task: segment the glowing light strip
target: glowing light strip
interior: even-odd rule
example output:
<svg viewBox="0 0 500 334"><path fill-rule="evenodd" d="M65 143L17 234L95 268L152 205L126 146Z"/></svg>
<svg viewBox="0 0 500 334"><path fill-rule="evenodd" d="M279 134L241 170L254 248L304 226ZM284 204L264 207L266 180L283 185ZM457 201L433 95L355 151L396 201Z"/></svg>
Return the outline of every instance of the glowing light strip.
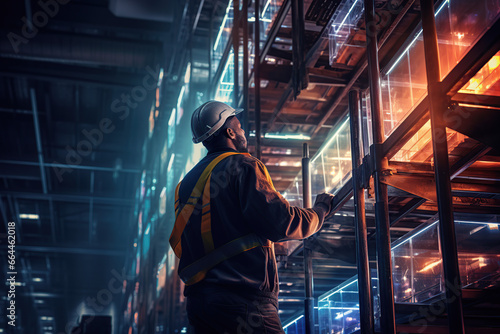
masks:
<svg viewBox="0 0 500 334"><path fill-rule="evenodd" d="M167 170L168 173L171 170L175 156L175 153L172 153L171 158L170 158Z"/></svg>
<svg viewBox="0 0 500 334"><path fill-rule="evenodd" d="M225 24L227 20L229 12L232 6L232 0L230 0L228 5L226 9L226 13L221 24L213 49L214 51L217 49L221 36L223 29L224 31Z"/></svg>
<svg viewBox="0 0 500 334"><path fill-rule="evenodd" d="M409 238L404 240L400 243L391 248L392 251L409 240L412 239L418 235L422 233L432 227L438 223L438 221L437 221L426 227L414 235ZM322 301L328 298L339 291L343 290L344 289L350 285L358 281L357 279L353 281L345 286L337 288L329 294L318 301ZM484 223L482 224L486 224L488 223Z"/></svg>
<svg viewBox="0 0 500 334"><path fill-rule="evenodd" d="M341 318L347 315L352 313L354 311L352 310L348 310L348 311L338 314L335 318L336 320Z"/></svg>
<svg viewBox="0 0 500 334"><path fill-rule="evenodd" d="M345 127L349 120L349 117L347 117L345 121L340 126L337 130L330 138L320 151L317 153L315 155L312 159L311 162L314 162L330 145L333 141L343 129Z"/></svg>
<svg viewBox="0 0 500 334"><path fill-rule="evenodd" d="M25 214L21 213L23 214L19 214L19 218L24 219L37 220L39 219L39 215L37 214Z"/></svg>
<svg viewBox="0 0 500 334"><path fill-rule="evenodd" d="M187 86L183 85L180 92L177 102L177 108L179 109L182 102L183 97L186 87Z"/></svg>
<svg viewBox="0 0 500 334"><path fill-rule="evenodd" d="M398 244L392 247L391 250L393 250L410 240L417 236L418 235L429 229L438 223L438 221L436 221L418 232L417 233L402 241Z"/></svg>
<svg viewBox="0 0 500 334"><path fill-rule="evenodd" d="M268 0L265 5L263 10L262 11L261 18L264 18L264 15L269 6L271 2L271 0Z"/></svg>
<svg viewBox="0 0 500 334"><path fill-rule="evenodd" d="M358 279L354 280L348 284L344 286L338 288L333 291L333 292L319 300L320 301L322 301L328 298L335 293L344 289L356 282L359 280L356 280Z"/></svg>
<svg viewBox="0 0 500 334"><path fill-rule="evenodd" d="M268 22L268 23L272 22L272 19L262 18L259 20L262 22ZM250 17L248 20L248 22L255 22L255 17Z"/></svg>
<svg viewBox="0 0 500 334"><path fill-rule="evenodd" d="M273 139L285 139L304 140L308 140L312 139L308 136L303 134L271 134L267 133L263 136L266 138ZM249 136L251 137L255 137L255 132L251 132Z"/></svg>
<svg viewBox="0 0 500 334"><path fill-rule="evenodd" d="M423 31L421 28L420 30L416 36L413 40L404 51L398 58L395 62L387 72L386 75L389 75L395 67L400 61L406 53L414 44ZM449 0L447 0L443 2L443 3L440 7L435 13L435 17L439 14L446 4L449 3Z"/></svg>
<svg viewBox="0 0 500 334"><path fill-rule="evenodd" d="M358 1L359 0L356 0L351 7L348 12L345 16L339 27L336 31L336 33L340 30L348 17L350 13L351 13L355 6Z"/></svg>
<svg viewBox="0 0 500 334"><path fill-rule="evenodd" d="M222 91L225 91L229 93L233 91L234 88L230 87L225 88L221 88L221 84L222 85L234 86L234 83L227 82L227 83L223 81L226 74L227 74L230 65L234 65L234 54L232 50L231 52L228 56L228 59L226 63L223 71L221 75L219 83L215 93L216 95Z"/></svg>
<svg viewBox="0 0 500 334"><path fill-rule="evenodd" d="M295 322L299 320L305 316L303 315L300 316L293 320L283 327L283 329L285 329Z"/></svg>
<svg viewBox="0 0 500 334"><path fill-rule="evenodd" d="M468 224L476 224L489 225L493 224L494 225L499 225L500 223L500 222L481 222L471 221L455 220L455 223Z"/></svg>
<svg viewBox="0 0 500 334"><path fill-rule="evenodd" d="M176 109L174 108L173 107L168 123L168 125L171 126L174 124L175 118L175 113Z"/></svg>

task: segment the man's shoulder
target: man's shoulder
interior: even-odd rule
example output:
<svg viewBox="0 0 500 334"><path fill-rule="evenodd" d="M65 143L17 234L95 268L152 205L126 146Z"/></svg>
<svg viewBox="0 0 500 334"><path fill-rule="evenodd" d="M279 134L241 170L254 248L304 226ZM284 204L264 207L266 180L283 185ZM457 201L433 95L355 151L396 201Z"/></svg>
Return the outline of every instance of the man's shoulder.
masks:
<svg viewBox="0 0 500 334"><path fill-rule="evenodd" d="M232 155L227 158L225 162L225 168L233 168L237 167L242 168L249 168L253 169L258 168L258 165L263 163L255 157L249 154L241 153L243 154L238 154Z"/></svg>

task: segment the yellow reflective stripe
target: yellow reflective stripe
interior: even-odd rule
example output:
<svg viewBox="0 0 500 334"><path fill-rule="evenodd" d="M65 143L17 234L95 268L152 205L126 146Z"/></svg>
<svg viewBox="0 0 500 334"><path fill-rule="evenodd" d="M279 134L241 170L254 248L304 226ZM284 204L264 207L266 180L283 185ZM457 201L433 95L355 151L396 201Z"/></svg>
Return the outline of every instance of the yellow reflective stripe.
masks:
<svg viewBox="0 0 500 334"><path fill-rule="evenodd" d="M234 256L262 245L262 241L255 233L251 233L242 237L235 239L216 249L206 255L198 260L187 266L178 274L186 285L191 285L201 281L209 270L221 262Z"/></svg>
<svg viewBox="0 0 500 334"><path fill-rule="evenodd" d="M205 278L207 271L201 271L196 274L187 281L185 283L186 286L192 285L199 282Z"/></svg>
<svg viewBox="0 0 500 334"><path fill-rule="evenodd" d="M203 242L205 253L208 253L214 250L213 235L212 237L211 226L210 201L210 184L211 176L209 176L204 188L203 197L203 205L201 223L201 235Z"/></svg>
<svg viewBox="0 0 500 334"><path fill-rule="evenodd" d="M194 211L195 205L188 203L182 209L177 215L173 230L169 238L169 242L176 256L180 258L182 254L181 241L181 237L188 220L191 216L192 212ZM200 197L204 186L208 177L211 173L214 167L223 159L231 155L240 154L235 152L227 152L220 155L213 160L211 162L205 169L201 175L194 188L190 196L191 197Z"/></svg>

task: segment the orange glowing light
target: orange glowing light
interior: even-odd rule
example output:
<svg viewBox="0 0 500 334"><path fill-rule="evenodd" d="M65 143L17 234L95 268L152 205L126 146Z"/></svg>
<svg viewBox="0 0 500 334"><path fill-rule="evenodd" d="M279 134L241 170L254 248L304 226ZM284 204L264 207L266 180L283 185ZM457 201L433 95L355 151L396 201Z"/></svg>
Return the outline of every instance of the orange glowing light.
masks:
<svg viewBox="0 0 500 334"><path fill-rule="evenodd" d="M494 55L492 58L488 63L489 70L492 71L497 68L500 64L500 56Z"/></svg>
<svg viewBox="0 0 500 334"><path fill-rule="evenodd" d="M474 77L469 80L459 91L461 93L465 93L484 94L500 80L500 52L499 52L491 58L486 65L485 65L476 73ZM487 92L490 94L492 92Z"/></svg>
<svg viewBox="0 0 500 334"><path fill-rule="evenodd" d="M417 271L419 273L427 271L439 265L442 261L443 260L439 260L434 262L433 262L427 265L423 268L421 270Z"/></svg>
<svg viewBox="0 0 500 334"><path fill-rule="evenodd" d="M479 267L481 268L485 266L487 266L486 259L483 257L477 257L479 258L474 258L471 260L475 261L479 261Z"/></svg>

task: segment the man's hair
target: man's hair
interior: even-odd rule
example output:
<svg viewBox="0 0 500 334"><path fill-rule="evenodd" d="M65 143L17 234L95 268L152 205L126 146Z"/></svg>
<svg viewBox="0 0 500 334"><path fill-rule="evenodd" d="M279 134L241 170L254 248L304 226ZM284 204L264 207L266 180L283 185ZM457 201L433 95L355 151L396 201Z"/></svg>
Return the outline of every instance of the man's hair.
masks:
<svg viewBox="0 0 500 334"><path fill-rule="evenodd" d="M225 144L224 140L225 136L223 132L228 128L229 122L236 116L231 116L227 118L225 122L220 129L219 129L211 136L202 142L202 143L209 151L214 148L224 146Z"/></svg>

